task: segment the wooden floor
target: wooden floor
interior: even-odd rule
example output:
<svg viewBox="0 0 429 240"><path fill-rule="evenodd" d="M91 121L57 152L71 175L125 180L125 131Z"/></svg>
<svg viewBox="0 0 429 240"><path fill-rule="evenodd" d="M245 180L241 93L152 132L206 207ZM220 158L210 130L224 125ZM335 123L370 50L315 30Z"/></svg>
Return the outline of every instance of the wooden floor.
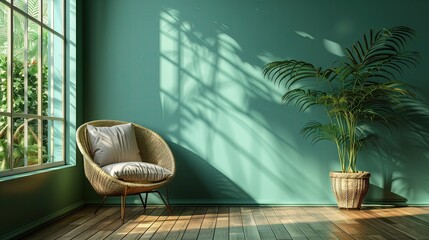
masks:
<svg viewBox="0 0 429 240"><path fill-rule="evenodd" d="M222 240L229 239L367 239L429 239L429 207L408 207L396 208L368 207L361 210L339 210L334 207L255 207L225 206L211 207L174 207L172 213L167 212L164 207L150 207L146 210L140 207L127 207L125 223L121 223L120 218L119 207L104 207L94 216L94 207L86 207L51 224L50 225L28 235L23 239L218 239Z"/></svg>

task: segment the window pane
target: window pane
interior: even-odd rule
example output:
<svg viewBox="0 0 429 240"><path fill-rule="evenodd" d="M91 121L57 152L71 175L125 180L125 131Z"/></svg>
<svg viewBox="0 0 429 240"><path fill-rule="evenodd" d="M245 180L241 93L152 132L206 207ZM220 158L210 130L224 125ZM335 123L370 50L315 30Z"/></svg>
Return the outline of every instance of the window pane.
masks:
<svg viewBox="0 0 429 240"><path fill-rule="evenodd" d="M14 51L13 74L13 108L16 113L23 113L38 114L38 77L39 65L38 61L39 43L39 26L34 22L15 12L14 17Z"/></svg>
<svg viewBox="0 0 429 240"><path fill-rule="evenodd" d="M27 166L36 165L39 163L38 158L38 138L37 123L38 121L34 119L14 118L13 127L13 167L15 168Z"/></svg>
<svg viewBox="0 0 429 240"><path fill-rule="evenodd" d="M7 77L7 60L6 56L0 55L0 112L7 112L8 110L8 106L7 102L8 98Z"/></svg>
<svg viewBox="0 0 429 240"><path fill-rule="evenodd" d="M46 115L56 117L63 117L63 86L64 76L63 62L64 58L63 47L63 42L61 38L53 34L46 30L44 30L44 34L47 38L47 42L43 46L43 57L46 68L47 74L47 92L46 90L47 98L47 111L43 113Z"/></svg>
<svg viewBox="0 0 429 240"><path fill-rule="evenodd" d="M43 163L50 163L54 162L63 161L63 134L64 136L63 127L63 122L59 121L47 120L43 120L43 128L44 134L43 141L43 148L46 153L43 157Z"/></svg>
<svg viewBox="0 0 429 240"><path fill-rule="evenodd" d="M8 98L7 77L7 58L3 56L0 56L0 112L7 112L8 110L8 106L7 102Z"/></svg>
<svg viewBox="0 0 429 240"><path fill-rule="evenodd" d="M14 5L26 13L27 13L31 16L37 19L39 19L39 15L40 9L39 4L39 0L14 0Z"/></svg>
<svg viewBox="0 0 429 240"><path fill-rule="evenodd" d="M27 103L27 113L32 114L38 114L38 97L39 93L38 88L38 82L39 64L38 60L39 46L39 27L34 21L28 21L28 42L27 65L27 89L26 93L27 93L26 99Z"/></svg>
<svg viewBox="0 0 429 240"><path fill-rule="evenodd" d="M24 11L25 11L26 7L25 0L14 0L14 5L20 9Z"/></svg>
<svg viewBox="0 0 429 240"><path fill-rule="evenodd" d="M0 47L1 49L0 54L6 56L7 56L7 52L8 32L9 12L8 7L4 4L0 2Z"/></svg>
<svg viewBox="0 0 429 240"><path fill-rule="evenodd" d="M4 112L8 111L7 103L8 99L7 80L7 70L8 62L7 58L8 54L8 24L9 20L8 9L3 3L0 3L0 112Z"/></svg>
<svg viewBox="0 0 429 240"><path fill-rule="evenodd" d="M38 138L38 120L36 119L29 119L27 124L28 128L27 133L27 151L28 165L35 165L39 164L38 153L39 155Z"/></svg>
<svg viewBox="0 0 429 240"><path fill-rule="evenodd" d="M43 3L44 14L43 19L43 23L47 25L51 28L60 33L63 34L63 0L44 0Z"/></svg>
<svg viewBox="0 0 429 240"><path fill-rule="evenodd" d="M26 52L24 45L25 39L25 31L27 23L26 22L26 18L20 14L14 12L13 21L14 26L13 37L14 37L13 44L13 77L12 81L13 91L13 110L18 113L24 113L24 108L25 100L24 102L25 94L25 89L26 87L24 81L24 56Z"/></svg>
<svg viewBox="0 0 429 240"><path fill-rule="evenodd" d="M0 116L0 171L4 171L5 170L10 169L9 154L8 140L9 130L8 123L7 125L8 118L4 116Z"/></svg>
<svg viewBox="0 0 429 240"><path fill-rule="evenodd" d="M26 165L26 158L25 154L26 150L25 151L26 146L25 131L25 123L23 118L14 118L13 121L13 168L22 167Z"/></svg>

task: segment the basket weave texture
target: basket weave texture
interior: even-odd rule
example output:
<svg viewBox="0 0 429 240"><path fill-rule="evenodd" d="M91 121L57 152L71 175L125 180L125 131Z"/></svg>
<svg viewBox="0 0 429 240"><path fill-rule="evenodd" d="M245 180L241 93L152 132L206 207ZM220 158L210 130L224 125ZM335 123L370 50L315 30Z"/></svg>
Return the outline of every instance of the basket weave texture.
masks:
<svg viewBox="0 0 429 240"><path fill-rule="evenodd" d="M369 181L370 173L368 172L347 173L337 172L330 172L332 190L337 201L338 207L341 209L361 209L362 203L364 198L368 191L369 187Z"/></svg>
<svg viewBox="0 0 429 240"><path fill-rule="evenodd" d="M84 168L85 175L96 192L103 196L125 196L144 192L148 192L161 187L168 183L175 176L175 161L172 153L166 142L156 133L144 127L134 124L133 123L136 139L142 160L142 161L156 164L171 171L173 174L163 181L152 183L140 183L128 182L117 179L109 175L100 168L93 160L93 156L90 150L86 127L90 125L97 127L107 127L122 124L126 124L127 122L108 120L98 120L82 124L78 129L76 134L77 144L83 156Z"/></svg>

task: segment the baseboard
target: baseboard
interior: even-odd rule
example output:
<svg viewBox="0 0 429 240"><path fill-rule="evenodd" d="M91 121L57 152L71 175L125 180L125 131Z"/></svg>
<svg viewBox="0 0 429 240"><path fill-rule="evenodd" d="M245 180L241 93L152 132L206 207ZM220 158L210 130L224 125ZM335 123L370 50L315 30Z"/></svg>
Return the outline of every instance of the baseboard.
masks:
<svg viewBox="0 0 429 240"><path fill-rule="evenodd" d="M57 211L51 214L31 223L21 227L13 231L0 236L0 239L5 240L11 239L15 239L34 230L39 228L44 225L77 209L85 205L85 201L81 201L72 205Z"/></svg>
<svg viewBox="0 0 429 240"><path fill-rule="evenodd" d="M269 199L264 199L256 201L252 200L234 199L170 199L171 205L176 205L183 206L190 205L195 206L202 205L206 206L215 205L238 205L261 206L337 206L336 202L303 202L279 202L276 198L275 200ZM391 200L379 201L370 200L368 201L364 201L363 205L372 205L381 206L385 205L394 206L409 206L413 205L417 206L419 205L424 206L429 204L427 203L408 203L404 201ZM120 201L119 197L110 197L105 202L106 205L119 205ZM141 200L137 197L132 198L130 196L127 200L127 205L141 205ZM157 198L150 198L148 202L149 205L163 205L162 201ZM90 200L86 201L86 204L91 205L98 205L101 203L101 199L96 200Z"/></svg>

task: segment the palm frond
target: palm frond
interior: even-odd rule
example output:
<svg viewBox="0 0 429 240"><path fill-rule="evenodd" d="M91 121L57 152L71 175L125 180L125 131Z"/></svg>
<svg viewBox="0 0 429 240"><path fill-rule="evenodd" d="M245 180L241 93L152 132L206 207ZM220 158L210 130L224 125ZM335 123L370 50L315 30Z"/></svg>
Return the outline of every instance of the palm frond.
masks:
<svg viewBox="0 0 429 240"><path fill-rule="evenodd" d="M381 144L380 137L374 133L368 132L366 128L358 127L357 130L358 137L357 142L356 140L358 150L362 150L368 148L377 149L380 145Z"/></svg>
<svg viewBox="0 0 429 240"><path fill-rule="evenodd" d="M288 105L290 104L294 104L296 106L300 108L300 111L304 111L308 109L310 107L314 105L320 103L318 102L321 97L322 96L327 94L324 91L312 90L309 89L305 90L301 88L297 88L299 89L293 89L286 92L282 97L282 102Z"/></svg>
<svg viewBox="0 0 429 240"><path fill-rule="evenodd" d="M356 69L356 66L363 70L359 72L369 73L371 76L387 74L391 75L393 71L400 74L403 72L403 68L406 67L415 66L419 61L419 54L416 52L405 52L404 49L409 40L413 39L415 36L415 32L411 28L401 26L388 29L380 29L374 36L371 30L369 37L366 35L363 36L363 45L361 41L357 41L351 48L346 48L346 59L350 62L349 65Z"/></svg>
<svg viewBox="0 0 429 240"><path fill-rule="evenodd" d="M344 141L345 136L337 126L333 124L323 124L319 122L315 121L310 121L301 129L300 133L307 139L307 138L311 138L312 139L312 143L315 144L320 141L326 140L336 142L340 142Z"/></svg>
<svg viewBox="0 0 429 240"><path fill-rule="evenodd" d="M311 64L306 62L293 60L288 60L284 61L278 61L270 63L264 66L263 71L263 76L269 79L279 86L282 82L286 88L290 88L293 84L300 80L304 79L313 78L317 78L319 75L320 69L316 68Z"/></svg>
<svg viewBox="0 0 429 240"><path fill-rule="evenodd" d="M40 11L39 0L28 0L27 7L27 13L36 18L38 18L39 13Z"/></svg>

